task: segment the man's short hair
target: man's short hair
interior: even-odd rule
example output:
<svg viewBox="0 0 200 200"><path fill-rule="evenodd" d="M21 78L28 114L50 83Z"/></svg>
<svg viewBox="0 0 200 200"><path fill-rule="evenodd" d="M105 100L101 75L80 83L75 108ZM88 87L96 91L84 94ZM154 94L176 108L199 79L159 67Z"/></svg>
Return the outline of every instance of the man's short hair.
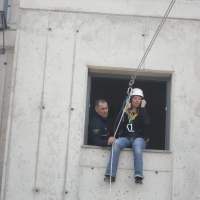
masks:
<svg viewBox="0 0 200 200"><path fill-rule="evenodd" d="M108 103L106 101L102 99L99 99L95 101L95 107L99 106L99 103Z"/></svg>

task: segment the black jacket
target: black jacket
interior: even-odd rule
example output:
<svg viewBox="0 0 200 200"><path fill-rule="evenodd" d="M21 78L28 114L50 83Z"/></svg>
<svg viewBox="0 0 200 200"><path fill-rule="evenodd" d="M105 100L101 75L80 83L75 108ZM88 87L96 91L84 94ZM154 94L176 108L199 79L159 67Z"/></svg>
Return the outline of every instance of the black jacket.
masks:
<svg viewBox="0 0 200 200"><path fill-rule="evenodd" d="M96 113L92 118L89 123L89 129L88 140L88 144L92 145L101 146L110 146L106 143L108 143L108 139L110 136L110 132L107 126L107 124L106 119L102 117Z"/></svg>
<svg viewBox="0 0 200 200"><path fill-rule="evenodd" d="M124 113L124 115L122 121L120 125L119 132L119 137L129 137L133 136L136 137L140 137L145 138L144 127L150 123L150 118L147 112L145 107L141 107L143 108L139 108L139 113L135 118L135 119L130 120L130 118L127 113ZM133 130L133 132L129 131L132 130ZM128 124L128 128L127 126ZM133 114L134 116L134 113Z"/></svg>

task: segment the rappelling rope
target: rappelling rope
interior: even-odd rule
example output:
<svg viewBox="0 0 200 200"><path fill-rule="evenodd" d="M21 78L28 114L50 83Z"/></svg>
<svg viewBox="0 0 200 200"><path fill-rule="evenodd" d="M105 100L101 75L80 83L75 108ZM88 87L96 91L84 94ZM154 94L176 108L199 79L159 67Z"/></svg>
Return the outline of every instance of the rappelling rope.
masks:
<svg viewBox="0 0 200 200"><path fill-rule="evenodd" d="M163 18L162 19L162 20L150 43L144 55L137 68L133 77L131 77L131 82L130 80L129 85L131 88L134 83L137 76L139 70L143 64L149 52L157 37L159 33L167 18L172 8L173 7L176 0L172 0Z"/></svg>
<svg viewBox="0 0 200 200"><path fill-rule="evenodd" d="M123 108L123 110L121 108L120 112L122 110L122 112L119 122L116 129L114 133L114 137L115 137L120 124L123 117L123 115L128 103L129 103L130 99L130 96L131 92L130 92L127 97L123 104L122 108ZM111 182L112 174L112 170L113 156L113 149L112 147L111 157L111 161L110 176L110 195L111 193L111 188L112 190ZM119 112L119 114L118 117L120 114ZM132 89L131 90L132 92Z"/></svg>
<svg viewBox="0 0 200 200"><path fill-rule="evenodd" d="M176 1L177 0L172 0L163 18L152 39L148 47L145 52L145 53L138 66L134 74L134 76L131 76L131 80L129 81L129 85L128 92L127 90L128 95L125 101L127 103L123 103L122 109L123 107L123 111L122 113L116 129L114 134L114 138L115 137L118 130L120 124L123 117L124 112L127 105L129 103L131 91L132 91L132 87L134 83L139 71L145 60L149 52L157 37L168 16L173 6ZM109 200L111 196L111 191L112 187L111 184L112 172L113 154L113 148L112 149L111 158L111 162L110 179L110 191ZM121 112L122 108L120 111ZM118 117L120 114L119 112L119 114ZM111 146L113 147L113 145Z"/></svg>

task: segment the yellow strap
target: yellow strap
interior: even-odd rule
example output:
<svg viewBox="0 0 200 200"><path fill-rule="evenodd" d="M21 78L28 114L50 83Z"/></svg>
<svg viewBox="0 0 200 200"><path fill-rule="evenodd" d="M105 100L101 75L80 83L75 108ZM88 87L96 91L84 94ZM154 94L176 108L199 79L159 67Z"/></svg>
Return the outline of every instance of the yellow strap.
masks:
<svg viewBox="0 0 200 200"><path fill-rule="evenodd" d="M125 113L128 115L129 119L135 119L138 115L138 113L136 113L133 115L134 114L127 111Z"/></svg>

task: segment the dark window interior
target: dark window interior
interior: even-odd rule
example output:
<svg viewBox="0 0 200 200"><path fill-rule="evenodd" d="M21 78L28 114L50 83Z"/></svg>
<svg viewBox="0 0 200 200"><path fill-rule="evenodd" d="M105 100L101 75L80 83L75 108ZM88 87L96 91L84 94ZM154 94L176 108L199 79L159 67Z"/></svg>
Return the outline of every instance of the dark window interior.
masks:
<svg viewBox="0 0 200 200"><path fill-rule="evenodd" d="M165 112L166 104L167 81L137 80L136 81L133 86L134 87L142 89L144 93L144 97L147 102L146 108L151 118L151 124L147 126L145 130L147 137L149 137L148 149L165 150L165 137L166 115L166 110ZM127 95L128 84L129 80L128 79L97 77L91 77L91 87L90 100L90 104L89 119L94 113L94 104L97 99L104 99L108 102L109 110L108 124L111 131L113 131L114 127L114 123L117 116Z"/></svg>

